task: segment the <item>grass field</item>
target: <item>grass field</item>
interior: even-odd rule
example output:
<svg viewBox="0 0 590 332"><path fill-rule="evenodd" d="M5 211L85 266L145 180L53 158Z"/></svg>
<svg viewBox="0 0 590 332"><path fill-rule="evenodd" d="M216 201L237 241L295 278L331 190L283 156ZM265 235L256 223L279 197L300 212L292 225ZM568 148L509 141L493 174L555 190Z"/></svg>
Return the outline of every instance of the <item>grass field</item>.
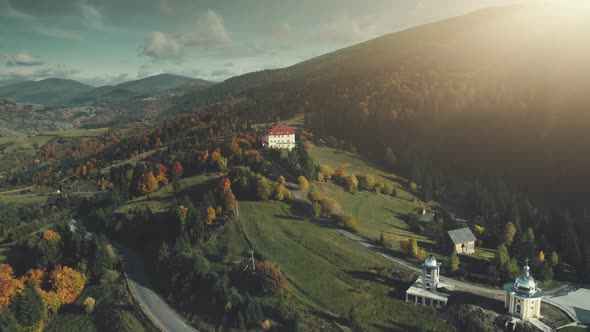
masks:
<svg viewBox="0 0 590 332"><path fill-rule="evenodd" d="M9 143L12 144L4 150L4 153L10 153L14 151L28 155L33 155L37 151L36 147L40 147L47 143L51 139L55 137L73 138L76 137L95 137L103 134L110 128L98 128L96 129L79 129L43 132L34 136L28 136L21 133L12 131L10 132L2 131L2 134L11 134L4 137L0 137L0 145Z"/></svg>
<svg viewBox="0 0 590 332"><path fill-rule="evenodd" d="M28 195L14 195L16 196L6 195L7 196L0 195L0 202L11 203L16 205L37 204L40 206L44 205L47 201L47 196L43 195L37 195L32 194Z"/></svg>
<svg viewBox="0 0 590 332"><path fill-rule="evenodd" d="M360 318L369 329L411 330L423 322L427 325L427 329L441 331L449 329L440 322L433 310L404 303L401 299L408 285L403 283L395 285L376 280L373 274L369 272L369 268L391 266L389 262L342 235L329 225L319 225L305 217L298 216L298 209L281 202L240 202L240 219L246 235L257 251L277 263L295 286L294 293L304 301L335 319L346 317L354 304Z"/></svg>
<svg viewBox="0 0 590 332"><path fill-rule="evenodd" d="M39 136L47 136L72 137L94 137L99 136L107 132L110 128L97 128L93 129L76 129L66 130L52 131L42 132Z"/></svg>
<svg viewBox="0 0 590 332"><path fill-rule="evenodd" d="M26 133L14 130L8 128L0 127L0 137L24 137L28 135Z"/></svg>
<svg viewBox="0 0 590 332"><path fill-rule="evenodd" d="M590 332L590 327L571 326L567 327L565 327L558 330L560 332Z"/></svg>
<svg viewBox="0 0 590 332"><path fill-rule="evenodd" d="M347 175L361 175L369 173L374 175L377 182L390 183L397 191L397 197L388 196L365 192L358 192L354 194L347 192L341 187L332 183L316 183L324 194L337 200L345 210L351 213L355 216L360 227L360 235L369 239L376 239L382 234L389 247L394 250L399 250L401 240L415 238L421 247L428 252L433 252L438 259L445 265L448 259L448 253L442 253L433 246L433 241L419 234L414 233L404 221L404 216L413 211L416 197L409 192L401 184L401 178L378 167L362 159L359 155L336 149L325 147L311 147L310 153L316 164L325 164L333 168L343 167ZM460 257L462 270L470 273L470 277L474 277L476 281L481 282L485 280L484 272L494 257L494 250L478 247L474 254Z"/></svg>
<svg viewBox="0 0 590 332"><path fill-rule="evenodd" d="M35 147L41 147L53 137L49 136L43 136L39 135L30 137L26 136L0 137L0 145L9 143L11 144L3 152L7 154L15 151L21 154L32 155L36 154L37 148Z"/></svg>
<svg viewBox="0 0 590 332"><path fill-rule="evenodd" d="M353 214L356 218L361 230L360 235L374 240L383 233L385 240L389 242L394 249L399 247L400 241L407 238L415 238L420 241L427 243L431 241L410 231L408 225L403 221L403 217L412 211L415 207L413 201L415 197L399 184L399 178L395 175L381 170L363 160L357 155L340 150L324 147L312 147L310 151L311 156L317 164L325 164L333 168L344 167L346 174L351 175L365 174L369 173L374 175L376 182L390 183L396 189L397 197L376 194L369 192L358 192L354 194L346 192L343 188L332 183L316 183L324 194L335 199L343 206L345 210Z"/></svg>

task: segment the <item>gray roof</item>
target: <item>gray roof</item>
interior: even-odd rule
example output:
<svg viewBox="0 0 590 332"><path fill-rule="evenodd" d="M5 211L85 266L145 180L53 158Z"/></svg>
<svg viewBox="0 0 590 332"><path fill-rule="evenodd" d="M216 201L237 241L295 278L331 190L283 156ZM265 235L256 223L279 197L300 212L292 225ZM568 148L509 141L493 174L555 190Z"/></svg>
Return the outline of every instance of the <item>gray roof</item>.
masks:
<svg viewBox="0 0 590 332"><path fill-rule="evenodd" d="M451 230L447 232L454 244L458 244L465 243L476 240L476 239L469 227L467 227L459 229Z"/></svg>

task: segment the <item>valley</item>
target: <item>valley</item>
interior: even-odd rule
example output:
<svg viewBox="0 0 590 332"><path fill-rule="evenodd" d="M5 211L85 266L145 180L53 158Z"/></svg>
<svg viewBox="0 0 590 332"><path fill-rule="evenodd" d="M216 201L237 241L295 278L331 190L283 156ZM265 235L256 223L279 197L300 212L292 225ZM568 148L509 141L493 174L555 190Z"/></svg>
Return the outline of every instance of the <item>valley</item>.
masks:
<svg viewBox="0 0 590 332"><path fill-rule="evenodd" d="M143 46L122 40L141 34L112 29L107 39L118 40L107 53L134 44L137 60L100 53L86 42L122 20L108 10L126 11L123 7L83 2L69 7L66 23L74 25L78 6L87 22L77 33L49 30L63 45L86 45L74 59L63 51L0 51L0 185L0 331L499 331L587 331L590 306L584 301L590 280L589 151L590 100L584 90L590 76L590 47L583 42L590 29L584 10L569 11L559 5L517 5L486 8L442 19L421 19L418 25L368 16L361 22L344 15L337 26L312 24L326 4L316 3L307 32L280 21L280 32L266 26L269 36L228 30L216 11L190 8L204 15L189 19L171 8L193 5L162 1L157 18L148 15L154 4L144 4L132 29L152 29ZM24 9L24 5L0 1L0 24ZM58 53L75 65L93 57L93 65L78 71L54 62ZM420 15L439 4L422 3L406 15ZM378 5L349 5L360 13ZM181 27L181 18L195 23L191 31ZM337 31L341 43L325 41ZM386 21L400 26L376 29ZM18 31L0 29L3 38ZM352 28L353 39L340 38ZM44 42L30 49L43 50Z"/></svg>

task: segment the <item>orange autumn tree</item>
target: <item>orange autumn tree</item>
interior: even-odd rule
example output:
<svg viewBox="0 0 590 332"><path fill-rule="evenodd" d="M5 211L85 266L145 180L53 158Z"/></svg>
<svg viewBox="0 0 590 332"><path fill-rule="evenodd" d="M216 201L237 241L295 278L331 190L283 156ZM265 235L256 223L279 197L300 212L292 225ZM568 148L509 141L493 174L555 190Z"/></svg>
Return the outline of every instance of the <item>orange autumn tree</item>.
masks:
<svg viewBox="0 0 590 332"><path fill-rule="evenodd" d="M83 275L77 271L69 267L65 266L57 265L50 275L50 283L54 291L56 292L62 303L73 303L83 290L85 282Z"/></svg>
<svg viewBox="0 0 590 332"><path fill-rule="evenodd" d="M153 172L150 171L142 176L138 184L138 192L143 195L148 195L149 198L149 194L155 192L159 187L158 181L157 180L153 173Z"/></svg>
<svg viewBox="0 0 590 332"><path fill-rule="evenodd" d="M227 178L223 178L220 182L219 188L221 193L231 191L231 181Z"/></svg>
<svg viewBox="0 0 590 332"><path fill-rule="evenodd" d="M8 264L0 264L0 306L2 306L10 303L11 298L15 295L17 291L21 290L25 287L22 282L14 277L14 271L12 267Z"/></svg>
<svg viewBox="0 0 590 332"><path fill-rule="evenodd" d="M167 183L168 185L168 168L161 164L160 163L157 167L156 179L160 185L165 186Z"/></svg>
<svg viewBox="0 0 590 332"><path fill-rule="evenodd" d="M23 284L31 283L35 285L36 287L40 287L44 280L46 272L45 269L29 269L26 273L19 278L20 280Z"/></svg>
<svg viewBox="0 0 590 332"><path fill-rule="evenodd" d="M221 152L219 148L216 148L211 155L211 158L210 158L212 162L215 161L219 160L222 156Z"/></svg>
<svg viewBox="0 0 590 332"><path fill-rule="evenodd" d="M52 230L48 229L43 231L42 236L43 240L47 241L48 242L59 242L61 239L60 234Z"/></svg>
<svg viewBox="0 0 590 332"><path fill-rule="evenodd" d="M183 175L184 171L182 164L178 161L177 161L173 164L172 169L172 176L180 178Z"/></svg>

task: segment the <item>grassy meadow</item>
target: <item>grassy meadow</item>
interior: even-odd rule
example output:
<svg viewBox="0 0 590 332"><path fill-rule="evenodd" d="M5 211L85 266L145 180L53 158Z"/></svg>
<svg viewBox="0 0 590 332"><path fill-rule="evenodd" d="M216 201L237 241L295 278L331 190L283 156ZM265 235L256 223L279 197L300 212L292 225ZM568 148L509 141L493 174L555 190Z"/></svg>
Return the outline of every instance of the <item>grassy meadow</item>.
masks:
<svg viewBox="0 0 590 332"><path fill-rule="evenodd" d="M442 331L448 328L435 318L437 314L431 309L413 306L405 303L402 299L408 283L393 284L377 279L370 269L377 267L390 267L391 263L340 234L331 224L324 225L316 223L305 216L301 216L298 207L281 202L249 202L241 201L240 206L240 219L246 236L250 240L256 251L272 260L282 269L294 286L293 293L304 302L337 321L344 322L353 304L362 322L371 329L408 330L416 327L423 321L428 329Z"/></svg>
<svg viewBox="0 0 590 332"><path fill-rule="evenodd" d="M390 183L396 190L397 197L390 196L360 191L353 194L346 191L341 187L330 182L325 183L315 182L324 194L337 200L344 209L355 216L360 227L360 235L369 239L377 239L382 233L388 246L395 251L399 251L401 240L415 238L418 242L420 247L433 254L446 265L448 259L448 253L441 253L435 248L432 240L422 235L412 232L404 220L405 216L415 208L415 196L409 192L400 184L402 179L362 159L359 155L333 148L312 146L309 152L316 164L326 164L332 168L343 167L346 175L363 175L369 173L374 175L376 182ZM477 246L475 254L460 256L462 270L467 272L479 282L485 281L484 272L493 260L495 251L491 249Z"/></svg>

